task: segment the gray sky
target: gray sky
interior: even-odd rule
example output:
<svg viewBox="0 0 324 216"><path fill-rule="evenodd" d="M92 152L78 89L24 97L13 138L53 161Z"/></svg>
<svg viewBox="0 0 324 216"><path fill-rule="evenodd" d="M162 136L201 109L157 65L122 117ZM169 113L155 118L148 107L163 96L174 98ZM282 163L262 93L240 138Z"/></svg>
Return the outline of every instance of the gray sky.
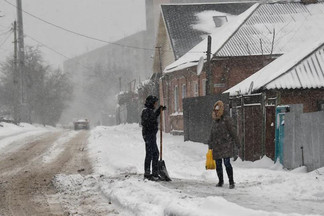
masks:
<svg viewBox="0 0 324 216"><path fill-rule="evenodd" d="M145 0L22 0L24 10L47 21L71 30L108 41L115 41L123 37L145 29ZM24 23L25 45L37 45L37 43L29 38L29 36L69 57L73 57L98 47L106 45L106 43L99 42L83 38L61 30L40 21L26 14L23 14ZM0 0L0 16L5 16L0 19L0 46L9 35L4 32L11 27L11 23L16 19L16 9L3 0ZM55 68L62 67L62 62L67 59L58 55L44 47L41 47L45 60ZM4 61L5 57L13 53L13 33L4 44L0 48L0 62ZM15 5L17 0L6 0Z"/></svg>

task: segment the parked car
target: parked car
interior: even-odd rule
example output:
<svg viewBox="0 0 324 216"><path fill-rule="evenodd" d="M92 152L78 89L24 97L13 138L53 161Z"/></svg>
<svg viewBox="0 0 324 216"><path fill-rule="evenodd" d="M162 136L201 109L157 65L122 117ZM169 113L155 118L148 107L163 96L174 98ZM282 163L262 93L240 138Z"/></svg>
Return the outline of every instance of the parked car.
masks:
<svg viewBox="0 0 324 216"><path fill-rule="evenodd" d="M83 130L81 129L89 130L90 128L90 124L88 119L79 119L81 120L74 121L73 124L74 126L74 130Z"/></svg>

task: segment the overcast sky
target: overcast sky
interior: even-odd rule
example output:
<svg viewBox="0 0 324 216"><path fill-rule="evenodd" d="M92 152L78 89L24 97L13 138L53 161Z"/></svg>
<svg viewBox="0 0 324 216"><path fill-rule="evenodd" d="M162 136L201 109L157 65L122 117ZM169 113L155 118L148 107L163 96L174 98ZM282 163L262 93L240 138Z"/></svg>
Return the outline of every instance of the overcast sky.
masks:
<svg viewBox="0 0 324 216"><path fill-rule="evenodd" d="M86 35L96 37L108 41L115 41L123 37L145 29L145 0L22 0L23 4L23 10L52 23L63 27ZM61 30L38 20L24 13L23 15L24 23L25 45L37 45L37 43L29 38L31 37L43 43L68 57L73 57L101 46L107 45L105 43L83 38ZM0 16L0 62L4 62L5 56L12 55L13 51L13 33L10 37L5 32L10 29L11 25L16 18L16 9L3 0L0 0ZM41 47L45 60L55 68L62 67L62 62L67 59L44 47ZM16 5L16 0L5 0L12 3ZM1 47L1 45L7 37L8 39Z"/></svg>

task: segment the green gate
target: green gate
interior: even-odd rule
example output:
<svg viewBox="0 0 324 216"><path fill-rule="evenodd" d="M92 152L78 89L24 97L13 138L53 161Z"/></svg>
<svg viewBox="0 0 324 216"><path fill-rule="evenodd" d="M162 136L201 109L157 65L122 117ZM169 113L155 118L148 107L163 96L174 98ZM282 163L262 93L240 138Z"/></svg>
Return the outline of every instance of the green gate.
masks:
<svg viewBox="0 0 324 216"><path fill-rule="evenodd" d="M280 163L283 164L283 149L285 133L284 131L285 121L285 113L290 111L290 110L289 106L285 105L281 106L277 106L276 111L276 122L275 127L276 125L275 136L275 163L279 158Z"/></svg>

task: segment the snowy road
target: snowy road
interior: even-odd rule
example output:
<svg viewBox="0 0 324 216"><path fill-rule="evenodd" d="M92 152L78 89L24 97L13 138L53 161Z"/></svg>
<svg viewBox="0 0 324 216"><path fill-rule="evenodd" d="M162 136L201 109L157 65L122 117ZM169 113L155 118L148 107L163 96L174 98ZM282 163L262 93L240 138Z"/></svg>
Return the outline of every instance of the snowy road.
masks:
<svg viewBox="0 0 324 216"><path fill-rule="evenodd" d="M141 129L136 124L111 127L98 127L90 131L74 131L54 129L43 129L35 128L27 132L17 131L3 133L0 142L0 215L78 215L95 216L99 215L126 216L160 216L164 215L177 216L226 216L230 215L251 216L277 216L324 215L324 167L308 174L303 167L291 171L283 170L280 164L274 164L268 157L255 162L244 162L239 159L233 163L236 186L235 190L229 190L227 179L223 188L216 188L217 178L214 170L205 171L204 165L207 146L203 144L183 141L183 137L164 134L164 158L169 173L173 182L152 182L143 179L144 143L141 136Z"/></svg>
<svg viewBox="0 0 324 216"><path fill-rule="evenodd" d="M71 215L80 212L84 215L89 215L86 211L92 211L93 215L99 215L104 212L108 214L110 210L107 207L99 212L88 205L85 198L82 199L84 203L78 203L77 211L71 212L71 200L66 201L64 196L60 196L53 184L54 176L64 173L70 175L74 174L85 175L89 175L92 171L91 164L89 163L86 151L87 139L89 135L88 131L47 130L39 134L32 132L13 134L0 140L0 145L6 143L5 147L0 150L0 215L14 215ZM88 194L88 199L96 200L100 200L100 193L96 194L92 191L90 197ZM18 137L22 134L26 134L22 137ZM14 136L16 141L12 141ZM9 137L12 142L9 142ZM79 196L80 200L83 197Z"/></svg>

